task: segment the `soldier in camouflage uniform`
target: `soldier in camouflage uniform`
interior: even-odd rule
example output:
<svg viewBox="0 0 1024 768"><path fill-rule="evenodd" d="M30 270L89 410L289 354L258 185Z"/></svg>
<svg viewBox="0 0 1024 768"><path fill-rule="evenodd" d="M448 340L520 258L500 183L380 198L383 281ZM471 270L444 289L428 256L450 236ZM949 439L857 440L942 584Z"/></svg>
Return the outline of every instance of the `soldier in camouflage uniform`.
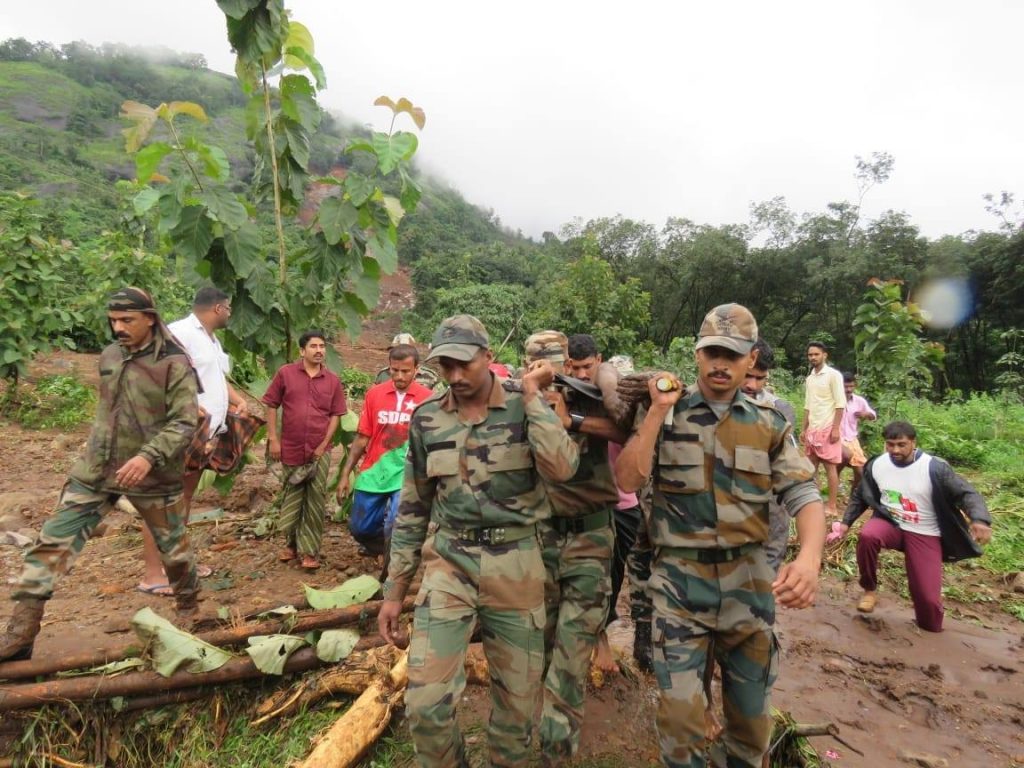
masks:
<svg viewBox="0 0 1024 768"><path fill-rule="evenodd" d="M198 580L185 526L185 508L182 494L183 456L198 425L197 378L188 358L162 322L149 295L138 288L126 288L110 296L107 318L118 341L104 349L99 359L100 391L95 418L85 452L73 466L55 514L45 522L34 546L26 552L24 568L11 596L17 604L5 636L0 639L0 659L30 658L46 602L51 597L57 579L68 572L96 526L121 495L128 497L154 535L180 616L197 611Z"/></svg>
<svg viewBox="0 0 1024 768"><path fill-rule="evenodd" d="M541 524L544 562L547 573L546 591L545 671L542 715L539 732L544 765L553 765L572 756L578 749L590 660L606 614L611 584L611 566L614 544L612 511L619 498L608 459L608 439L623 442L626 437L606 416L600 401L574 396L569 406L562 391L550 390L544 393L579 449L580 461L575 475L567 482L546 484L553 516ZM551 330L535 333L525 341L526 365L545 360L558 370L568 370L568 340L564 334Z"/></svg>
<svg viewBox="0 0 1024 768"><path fill-rule="evenodd" d="M702 680L710 644L723 671L723 703L726 721L723 743L730 767L760 768L773 727L768 696L777 674L777 644L773 630L776 600L785 607L802 608L814 603L825 530L823 510L809 464L789 438L791 428L778 410L752 401L739 391L745 375L756 359L757 322L746 308L731 303L714 308L703 320L697 346L698 382L684 391L673 375L665 373L649 380L650 406L637 414L635 436L627 443L615 467L616 479L623 490L637 490L652 475L654 492L649 534L655 551L648 589L654 604L654 669L661 692L658 719L663 764L672 768L702 768L707 764L703 749L706 703ZM762 547L768 536L768 501L774 494L795 518L802 547L798 556L774 575ZM676 386L664 392L658 385L663 379Z"/></svg>
<svg viewBox="0 0 1024 768"><path fill-rule="evenodd" d="M491 676L492 711L488 729L490 766L522 766L527 762L532 719L538 700L543 663L544 575L537 524L551 514L543 480L556 483L571 479L579 465L578 449L538 392L553 380L550 364L538 363L523 379L522 393L510 391L487 368L492 359L487 332L475 317L460 315L445 320L434 335L431 358L437 360L450 389L422 403L414 412L409 431L409 454L390 554L390 568L378 621L383 639L398 645L401 603L423 558L424 574L415 609L409 656L409 680L405 703L419 763L424 768L460 768L469 764L454 715L465 686L464 658L470 638L479 623Z"/></svg>

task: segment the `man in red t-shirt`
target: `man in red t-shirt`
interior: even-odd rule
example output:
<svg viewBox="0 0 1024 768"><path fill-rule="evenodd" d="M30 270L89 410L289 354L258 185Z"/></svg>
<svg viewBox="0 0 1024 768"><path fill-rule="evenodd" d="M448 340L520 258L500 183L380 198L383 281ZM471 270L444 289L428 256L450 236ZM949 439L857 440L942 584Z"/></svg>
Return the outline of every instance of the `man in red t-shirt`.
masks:
<svg viewBox="0 0 1024 768"><path fill-rule="evenodd" d="M397 513L399 493L402 485L410 420L415 408L433 394L431 390L415 381L419 365L418 349L409 344L400 344L389 349L389 381L373 386L367 391L358 427L358 435L352 446L342 471L337 491L339 504L352 488L351 473L362 458L362 466L354 484L354 495L349 525L353 538L375 555L383 552Z"/></svg>
<svg viewBox="0 0 1024 768"><path fill-rule="evenodd" d="M290 561L301 555L302 568L315 569L319 567L319 553L323 535L331 443L340 419L347 411L344 389L339 378L324 365L326 338L324 332L311 330L303 333L299 340L300 360L283 366L277 371L262 400L267 410L267 434L271 460L281 460L285 470L279 522L279 529L286 535L286 546L279 560ZM283 408L280 436L277 427L277 409Z"/></svg>

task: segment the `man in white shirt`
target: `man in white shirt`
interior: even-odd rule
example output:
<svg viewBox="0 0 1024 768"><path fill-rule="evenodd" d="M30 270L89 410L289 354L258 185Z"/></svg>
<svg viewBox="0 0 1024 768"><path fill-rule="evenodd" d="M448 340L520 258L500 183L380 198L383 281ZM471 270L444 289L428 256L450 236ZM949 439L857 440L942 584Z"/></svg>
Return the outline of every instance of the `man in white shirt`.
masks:
<svg viewBox="0 0 1024 768"><path fill-rule="evenodd" d="M940 632L944 615L941 594L943 563L980 556L982 551L979 545L989 543L991 536L990 517L982 496L944 461L921 451L916 445L916 430L908 422L894 421L883 429L886 453L867 462L861 483L854 490L839 531L845 535L853 523L870 507L873 515L862 528L857 543L857 558L861 585L865 592L857 607L860 612L871 613L877 604L877 574L879 554L883 548L904 551L908 583L918 626L925 631Z"/></svg>
<svg viewBox="0 0 1024 768"><path fill-rule="evenodd" d="M828 350L822 342L813 341L808 344L807 356L812 369L805 382L805 410L801 437L806 453L814 468L816 477L820 463L824 463L828 482L828 500L826 515L836 516L839 479L839 467L842 461L840 425L846 406L846 399L841 373L827 364Z"/></svg>
<svg viewBox="0 0 1024 768"><path fill-rule="evenodd" d="M197 290L193 304L193 313L168 325L169 329L185 350L197 374L202 390L198 396L199 408L209 416L208 438L224 431L227 412L231 406L238 415L247 412L246 400L227 382L231 362L214 333L227 326L231 312L230 297L218 288L209 286ZM163 570L159 552L148 528L143 526L143 545L144 573L142 581L137 585L137 590L153 595L169 596L173 593ZM192 497L203 470L187 471L183 480L186 524L188 519ZM209 566L197 565L197 574L201 577L212 575Z"/></svg>

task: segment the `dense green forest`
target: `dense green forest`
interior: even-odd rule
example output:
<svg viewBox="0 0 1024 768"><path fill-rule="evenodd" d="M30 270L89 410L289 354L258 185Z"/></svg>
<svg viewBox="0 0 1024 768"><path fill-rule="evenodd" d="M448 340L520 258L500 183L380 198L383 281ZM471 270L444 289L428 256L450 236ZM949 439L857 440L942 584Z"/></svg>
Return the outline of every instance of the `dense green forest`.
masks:
<svg viewBox="0 0 1024 768"><path fill-rule="evenodd" d="M851 168L860 195L856 201L835 201L823 211L793 212L782 197L751 205L749 221L725 225L698 224L681 214L660 225L617 217L571 222L537 241L504 229L493 213L471 204L446 183L415 173L424 191L420 207L403 220L399 240L399 260L410 268L418 302L405 323L422 335L443 315L466 310L482 316L496 338L510 337L506 359L528 333L541 326L594 334L608 354L630 352L647 364L664 364L686 349L709 306L734 300L749 305L788 369L799 370L808 340L829 342L839 367L867 369L879 386L885 373L866 357L888 355L890 379L904 370L908 395L1002 390L1020 395L1024 368L1024 230L1013 214L1013 196L988 199L993 229L925 239L906 214L890 210L871 220L861 215L862 202L893 172L894 159L881 152ZM237 187L253 183L253 151L245 139L245 96L234 77L207 70L203 56L78 42L59 46L13 38L0 44L0 186L29 197L5 196L0 214L0 243L8 259L32 235L58 251L56 282L74 276L52 324L52 336L92 349L104 339L98 294L123 280L150 284L163 304L180 310L199 276L180 269L171 244L157 236L151 219L132 211L134 165L125 151L118 114L126 99L154 105L179 100L200 103L212 120L194 130L226 151ZM364 130L326 113L311 143L309 167L314 176L347 168L352 161L342 150L344 142ZM949 277L958 281L966 306L951 328L930 324L914 303L925 286ZM876 344L865 338L891 332L893 340ZM874 302L874 316L857 315Z"/></svg>

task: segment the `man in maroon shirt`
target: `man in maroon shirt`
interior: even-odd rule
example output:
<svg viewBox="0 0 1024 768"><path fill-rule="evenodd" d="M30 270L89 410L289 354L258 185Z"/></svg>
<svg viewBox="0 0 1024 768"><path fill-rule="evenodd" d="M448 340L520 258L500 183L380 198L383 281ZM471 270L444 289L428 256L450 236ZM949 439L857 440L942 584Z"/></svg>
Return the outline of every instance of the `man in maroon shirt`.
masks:
<svg viewBox="0 0 1024 768"><path fill-rule="evenodd" d="M319 553L323 534L327 483L329 471L331 442L341 416L348 412L341 380L323 364L326 351L326 337L322 331L309 330L299 338L300 360L283 366L277 371L262 400L267 410L267 433L271 460L281 460L285 470L279 524L286 537L286 546L279 559L288 562L300 555L302 568L313 569L319 568ZM277 425L277 408L283 408L280 436Z"/></svg>

